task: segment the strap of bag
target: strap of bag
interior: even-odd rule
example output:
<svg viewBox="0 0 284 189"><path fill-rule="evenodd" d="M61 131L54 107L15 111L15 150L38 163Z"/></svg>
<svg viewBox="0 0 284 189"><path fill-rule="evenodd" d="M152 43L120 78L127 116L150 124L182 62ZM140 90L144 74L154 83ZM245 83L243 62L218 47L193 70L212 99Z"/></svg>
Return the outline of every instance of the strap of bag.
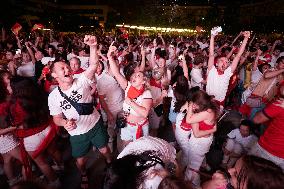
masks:
<svg viewBox="0 0 284 189"><path fill-rule="evenodd" d="M73 106L74 103L77 103L73 101L64 93L62 91L59 86L58 89L58 90L62 97L64 98Z"/></svg>

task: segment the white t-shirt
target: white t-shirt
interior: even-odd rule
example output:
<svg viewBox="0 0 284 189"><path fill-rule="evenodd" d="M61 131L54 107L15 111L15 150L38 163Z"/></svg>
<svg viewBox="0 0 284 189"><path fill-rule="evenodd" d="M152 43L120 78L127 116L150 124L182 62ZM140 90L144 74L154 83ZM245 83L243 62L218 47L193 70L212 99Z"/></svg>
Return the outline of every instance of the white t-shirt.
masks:
<svg viewBox="0 0 284 189"><path fill-rule="evenodd" d="M259 82L263 75L259 70L258 67L254 72L252 69L251 76L251 83L253 84L257 84Z"/></svg>
<svg viewBox="0 0 284 189"><path fill-rule="evenodd" d="M220 75L219 75L217 70L215 66L213 66L209 72L208 75L207 79L206 92L210 95L214 95L214 99L221 102L225 99L229 84L230 78L233 74L230 66L225 70L224 74Z"/></svg>
<svg viewBox="0 0 284 189"><path fill-rule="evenodd" d="M238 128L233 130L227 135L230 139L236 140L235 141L238 143L248 152L252 146L252 145L256 143L258 139L255 135L252 134L247 137L242 137L242 136L239 129Z"/></svg>
<svg viewBox="0 0 284 189"><path fill-rule="evenodd" d="M137 105L142 105L143 98L144 99L152 99L152 96L150 90L145 90L144 93L135 99L133 99L135 103L139 104ZM138 116L140 115L126 103L124 101L123 103L123 111L128 112L133 115ZM128 91L131 86L130 82L129 81L127 87L125 91L125 96L127 96Z"/></svg>
<svg viewBox="0 0 284 189"><path fill-rule="evenodd" d="M192 87L196 87L196 86L200 87L201 90L203 86L203 84L201 83L203 80L202 73L202 69L192 68L190 75L191 75L191 85Z"/></svg>
<svg viewBox="0 0 284 189"><path fill-rule="evenodd" d="M275 67L277 59L281 56L276 57L275 55L272 55L272 58L270 63L269 63L273 69Z"/></svg>
<svg viewBox="0 0 284 189"><path fill-rule="evenodd" d="M43 57L41 61L43 65L47 65L50 61L54 61L55 59L56 58L48 57Z"/></svg>
<svg viewBox="0 0 284 189"><path fill-rule="evenodd" d="M123 92L120 86L114 78L105 71L103 71L101 75L96 75L97 83L97 90L99 95L101 95L105 96L105 100L107 105L110 110L114 110L115 111L121 109L122 109L123 99L124 101Z"/></svg>
<svg viewBox="0 0 284 189"><path fill-rule="evenodd" d="M27 77L31 77L35 76L35 64L31 61L27 63L22 63L17 69L17 74L18 76Z"/></svg>
<svg viewBox="0 0 284 189"><path fill-rule="evenodd" d="M199 46L201 50L202 50L208 47L209 45L207 43L203 43L199 41L196 41L196 42Z"/></svg>
<svg viewBox="0 0 284 189"><path fill-rule="evenodd" d="M48 100L48 104L50 112L50 115L54 116L63 113L67 119L75 119L77 127L73 130L68 132L71 136L83 134L87 133L91 129L92 129L100 118L100 114L98 112L95 108L91 115L79 115L74 107L63 97L61 95L57 86L49 95ZM76 102L81 103L89 103L93 102L93 98L90 94L91 90L91 85L93 82L86 77L83 73L78 79L74 79L73 86L72 84L71 88L65 91L61 91L64 93L71 99Z"/></svg>
<svg viewBox="0 0 284 189"><path fill-rule="evenodd" d="M75 79L78 78L83 74L85 73L83 72L78 74L73 74L73 78Z"/></svg>

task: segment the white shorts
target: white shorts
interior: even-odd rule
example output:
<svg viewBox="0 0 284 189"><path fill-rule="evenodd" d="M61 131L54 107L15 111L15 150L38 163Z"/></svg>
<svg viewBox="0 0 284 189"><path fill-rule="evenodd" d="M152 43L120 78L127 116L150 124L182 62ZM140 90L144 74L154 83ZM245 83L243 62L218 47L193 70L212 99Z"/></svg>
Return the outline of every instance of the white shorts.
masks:
<svg viewBox="0 0 284 189"><path fill-rule="evenodd" d="M7 153L17 147L19 144L16 139L12 134L6 134L4 135L0 135L0 154L4 154Z"/></svg>
<svg viewBox="0 0 284 189"><path fill-rule="evenodd" d="M135 126L129 125L127 122L126 127L122 128L121 129L121 139L125 141L132 141L136 140L136 135L138 127L139 126ZM142 136L140 137L144 136L148 136L149 134L149 122L147 121L142 127ZM143 119L142 123L145 122Z"/></svg>
<svg viewBox="0 0 284 189"><path fill-rule="evenodd" d="M24 138L24 144L26 151L31 152L36 151L37 149L45 139L51 129L51 126L48 126L47 128L40 132L34 135Z"/></svg>

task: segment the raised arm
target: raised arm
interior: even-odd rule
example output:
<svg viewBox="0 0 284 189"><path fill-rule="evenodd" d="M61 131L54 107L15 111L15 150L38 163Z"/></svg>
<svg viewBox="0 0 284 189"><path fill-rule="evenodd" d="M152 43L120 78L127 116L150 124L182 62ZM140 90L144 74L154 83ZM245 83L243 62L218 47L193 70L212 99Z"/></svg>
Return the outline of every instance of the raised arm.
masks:
<svg viewBox="0 0 284 189"><path fill-rule="evenodd" d="M91 80L93 80L95 75L96 70L98 65L98 60L99 60L97 52L97 40L95 36L86 35L84 39L84 43L88 45L89 45L90 49L90 58L89 60L90 64L89 66L84 73L87 78Z"/></svg>
<svg viewBox="0 0 284 189"><path fill-rule="evenodd" d="M280 40L276 40L273 45L270 51L270 54L273 54L274 51L276 46L282 42Z"/></svg>
<svg viewBox="0 0 284 189"><path fill-rule="evenodd" d="M97 51L99 57L101 57L106 63L108 60L106 56L105 56L101 53L102 45L99 45L99 49Z"/></svg>
<svg viewBox="0 0 284 189"><path fill-rule="evenodd" d="M188 68L186 62L185 57L183 54L181 58L182 63L182 67L184 75L187 79L188 81L189 79L189 75Z"/></svg>
<svg viewBox="0 0 284 189"><path fill-rule="evenodd" d="M250 36L250 32L249 31L245 31L244 33L243 31L244 39L240 48L239 51L236 56L233 60L231 65L231 69L232 73L235 71L237 67L241 57L245 49L247 43Z"/></svg>
<svg viewBox="0 0 284 189"><path fill-rule="evenodd" d="M209 49L209 54L208 65L207 72L211 70L214 65L214 41L215 35L211 35Z"/></svg>
<svg viewBox="0 0 284 189"><path fill-rule="evenodd" d="M257 55L254 62L253 61L252 71L256 71L257 69L259 57L261 54L262 52L259 48L257 51Z"/></svg>
<svg viewBox="0 0 284 189"><path fill-rule="evenodd" d="M127 86L127 82L128 83L125 77L120 73L118 65L117 66L116 62L113 57L113 53L116 51L116 47L114 46L113 45L114 42L113 41L109 48L107 55L109 62L110 68L115 77L117 81L120 85L122 88L123 89L125 90Z"/></svg>
<svg viewBox="0 0 284 189"><path fill-rule="evenodd" d="M229 46L228 43L223 44L217 51L220 53L221 53L222 49L225 47Z"/></svg>
<svg viewBox="0 0 284 189"><path fill-rule="evenodd" d="M248 50L242 57L241 55L240 62L239 66L242 66L245 62L246 61L248 56L249 56L250 52Z"/></svg>
<svg viewBox="0 0 284 189"><path fill-rule="evenodd" d="M18 36L16 36L17 44L18 48L21 49L22 49L22 46L20 40Z"/></svg>
<svg viewBox="0 0 284 189"><path fill-rule="evenodd" d="M233 45L242 34L242 33L241 31L238 35L237 37L236 35L236 37L233 41L230 46L234 46Z"/></svg>
<svg viewBox="0 0 284 189"><path fill-rule="evenodd" d="M256 36L256 34L254 34L253 38L251 40L248 45L249 46L251 46L253 41L254 41L254 40Z"/></svg>
<svg viewBox="0 0 284 189"><path fill-rule="evenodd" d="M159 33L158 36L161 40L164 48L166 47L166 44L162 36L163 35Z"/></svg>
<svg viewBox="0 0 284 189"><path fill-rule="evenodd" d="M284 73L284 69L279 69L281 70L269 71L265 72L264 77L265 78L267 79L277 77L279 75Z"/></svg>
<svg viewBox="0 0 284 189"><path fill-rule="evenodd" d="M151 53L150 63L150 67L153 68L155 65L155 53L157 46L156 39L153 40L153 45L154 47L152 52Z"/></svg>
<svg viewBox="0 0 284 189"><path fill-rule="evenodd" d="M236 49L237 48L233 46L231 50L227 56L225 57L229 59L232 55L233 53Z"/></svg>
<svg viewBox="0 0 284 189"><path fill-rule="evenodd" d="M141 63L139 69L139 70L143 72L145 70L146 60L146 54L145 50L143 46L141 46L141 54L142 58Z"/></svg>
<svg viewBox="0 0 284 189"><path fill-rule="evenodd" d="M29 45L31 44L29 42L25 42L25 45L31 58L33 64L35 64L36 61L33 50L31 49Z"/></svg>

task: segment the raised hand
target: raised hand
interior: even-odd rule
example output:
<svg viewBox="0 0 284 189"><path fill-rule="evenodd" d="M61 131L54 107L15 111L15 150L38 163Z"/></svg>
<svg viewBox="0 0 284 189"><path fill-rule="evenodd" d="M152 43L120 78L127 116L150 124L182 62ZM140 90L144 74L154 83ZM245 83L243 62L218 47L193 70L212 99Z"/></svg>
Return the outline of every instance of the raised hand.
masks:
<svg viewBox="0 0 284 189"><path fill-rule="evenodd" d="M262 54L262 50L258 49L257 52L257 56L260 56Z"/></svg>
<svg viewBox="0 0 284 189"><path fill-rule="evenodd" d="M142 57L145 57L146 53L144 46L141 46L141 53Z"/></svg>
<svg viewBox="0 0 284 189"><path fill-rule="evenodd" d="M211 29L211 36L215 36L214 37L218 35L218 33L222 31L222 28L220 27L215 27Z"/></svg>
<svg viewBox="0 0 284 189"><path fill-rule="evenodd" d="M25 42L25 46L28 47L29 47L29 42Z"/></svg>
<svg viewBox="0 0 284 189"><path fill-rule="evenodd" d="M102 46L103 45L99 44L98 53L99 55L103 54L101 53L102 47Z"/></svg>
<svg viewBox="0 0 284 189"><path fill-rule="evenodd" d="M85 35L84 42L86 44L90 46L96 46L97 44L97 40L95 36L87 35Z"/></svg>
<svg viewBox="0 0 284 189"><path fill-rule="evenodd" d="M155 38L153 41L153 46L156 47L157 47L157 43Z"/></svg>
<svg viewBox="0 0 284 189"><path fill-rule="evenodd" d="M250 38L250 31L244 31L243 34L245 38Z"/></svg>
<svg viewBox="0 0 284 189"><path fill-rule="evenodd" d="M112 44L114 44L114 40L109 47L107 55L107 57L112 57L113 53L118 49Z"/></svg>
<svg viewBox="0 0 284 189"><path fill-rule="evenodd" d="M281 40L276 40L274 43L277 45L281 44Z"/></svg>

